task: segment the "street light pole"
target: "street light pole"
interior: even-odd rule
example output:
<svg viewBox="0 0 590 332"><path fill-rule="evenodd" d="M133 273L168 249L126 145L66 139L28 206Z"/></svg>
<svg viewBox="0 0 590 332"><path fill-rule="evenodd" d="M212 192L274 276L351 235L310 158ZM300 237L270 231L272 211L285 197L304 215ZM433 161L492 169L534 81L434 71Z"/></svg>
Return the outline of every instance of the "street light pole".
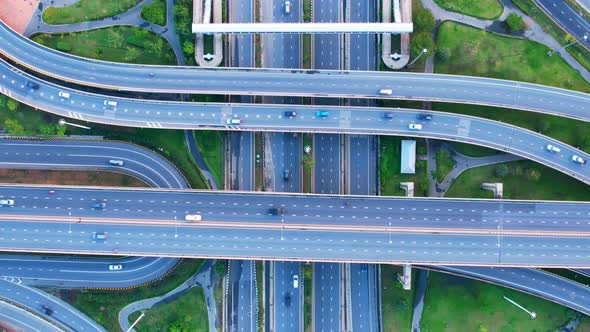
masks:
<svg viewBox="0 0 590 332"><path fill-rule="evenodd" d="M126 331L127 332L131 331L136 324L145 316L145 313L142 309L141 314L135 321Z"/></svg>
<svg viewBox="0 0 590 332"><path fill-rule="evenodd" d="M532 312L526 309L522 306L517 303L506 296L503 296L503 298L517 307L526 312L530 315L531 319L535 319L537 315L535 312Z"/></svg>
<svg viewBox="0 0 590 332"><path fill-rule="evenodd" d="M423 55L427 53L428 51L425 47L420 54L411 62L406 66L409 68Z"/></svg>
<svg viewBox="0 0 590 332"><path fill-rule="evenodd" d="M548 56L552 56L555 53L560 51L561 50L565 49L570 46L579 42L576 40L567 44L562 47L556 49L548 52ZM588 38L588 36L586 35L583 36L584 41L586 41Z"/></svg>

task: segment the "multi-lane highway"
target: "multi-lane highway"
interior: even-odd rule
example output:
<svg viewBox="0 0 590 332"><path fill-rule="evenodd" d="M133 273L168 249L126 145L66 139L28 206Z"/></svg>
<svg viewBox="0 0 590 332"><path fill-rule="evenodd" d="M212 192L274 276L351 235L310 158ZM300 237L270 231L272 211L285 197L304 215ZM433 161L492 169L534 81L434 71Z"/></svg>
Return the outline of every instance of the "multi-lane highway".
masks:
<svg viewBox="0 0 590 332"><path fill-rule="evenodd" d="M13 31L2 23L0 27L0 52L6 56L33 70L71 82L120 90L201 93L290 96L391 98L417 100L429 100L490 105L543 112L587 120L590 97L584 93L527 83L476 77L409 73L316 71L268 69L207 69L191 67L146 66L104 62L76 57L43 47ZM142 124L159 121L159 114L154 110L149 115L136 113L136 118L142 118ZM168 112L162 104L135 100L127 103L153 104L162 113ZM55 102L40 105L42 109L52 111L57 107ZM393 95L378 95L381 88L393 88ZM102 109L94 102L94 113L104 113ZM185 117L178 122L185 123L190 122L190 117ZM120 105L118 110L128 108L132 105ZM93 100L85 99L85 104L93 104ZM21 84L28 78L16 79ZM93 121L98 120L95 116L85 120ZM113 121L121 125L129 125L124 122ZM56 98L57 92L50 94Z"/></svg>
<svg viewBox="0 0 590 332"><path fill-rule="evenodd" d="M475 265L502 265L588 267L588 226L587 217L590 213L587 203L570 203L498 200L419 199L322 196L289 194L221 193L152 190L60 189L58 195L49 196L45 187L39 189L14 186L0 187L0 197L15 199L15 206L0 208L2 250L17 251L57 252L169 256L216 257L337 261ZM182 222L184 214L199 213L204 220L197 223ZM282 205L286 210L284 217L271 215L269 208ZM104 241L91 238L93 232L109 232L110 238ZM96 210L91 206L98 202L108 203L105 210Z"/></svg>
<svg viewBox="0 0 590 332"><path fill-rule="evenodd" d="M548 13L550 17L554 20L567 32L586 48L590 48L590 22L586 21L583 16L578 13L564 0L534 0L542 9Z"/></svg>
<svg viewBox="0 0 590 332"><path fill-rule="evenodd" d="M104 328L84 314L63 301L53 296L34 288L30 287L10 281L0 279L0 297L9 299L11 302L34 311L36 315L38 315L49 321L61 331L78 331L82 332L95 331L106 331ZM34 321L29 317L20 317L25 320L18 319L23 324ZM33 329L25 329L30 332ZM48 331L43 329L42 331Z"/></svg>
<svg viewBox="0 0 590 332"><path fill-rule="evenodd" d="M40 315L26 310L10 303L0 300L0 320L2 323L2 328L8 331L18 331L41 332L59 332L64 330L44 319Z"/></svg>

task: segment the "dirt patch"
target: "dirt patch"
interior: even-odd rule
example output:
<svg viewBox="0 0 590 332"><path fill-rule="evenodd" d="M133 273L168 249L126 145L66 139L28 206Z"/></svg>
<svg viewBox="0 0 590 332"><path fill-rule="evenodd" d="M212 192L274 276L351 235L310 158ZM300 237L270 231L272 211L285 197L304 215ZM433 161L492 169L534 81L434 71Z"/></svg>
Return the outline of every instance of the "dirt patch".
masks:
<svg viewBox="0 0 590 332"><path fill-rule="evenodd" d="M9 26L16 31L22 34L31 18L38 5L39 0L3 0L0 9L0 19Z"/></svg>
<svg viewBox="0 0 590 332"><path fill-rule="evenodd" d="M0 183L17 183L36 184L59 185L117 186L132 187L148 187L145 183L135 178L123 174L100 171L86 171L52 170L28 170L0 169Z"/></svg>

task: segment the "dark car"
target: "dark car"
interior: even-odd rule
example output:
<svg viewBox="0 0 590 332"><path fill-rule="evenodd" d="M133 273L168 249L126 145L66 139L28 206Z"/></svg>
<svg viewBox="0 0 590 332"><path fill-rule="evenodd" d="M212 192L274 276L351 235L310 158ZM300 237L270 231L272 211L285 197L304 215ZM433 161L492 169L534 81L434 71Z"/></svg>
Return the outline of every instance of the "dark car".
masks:
<svg viewBox="0 0 590 332"><path fill-rule="evenodd" d="M289 293L285 294L284 300L285 302L285 306L288 307L291 305L292 301L291 295L292 294Z"/></svg>
<svg viewBox="0 0 590 332"><path fill-rule="evenodd" d="M419 114L417 118L420 120L429 121L433 119L432 115L428 114Z"/></svg>
<svg viewBox="0 0 590 332"><path fill-rule="evenodd" d="M283 174L283 178L285 181L289 180L290 174L290 173L289 169L284 169Z"/></svg>
<svg viewBox="0 0 590 332"><path fill-rule="evenodd" d="M45 314L50 315L54 313L53 309L52 309L46 305L42 305L42 308L45 313Z"/></svg>
<svg viewBox="0 0 590 332"><path fill-rule="evenodd" d="M386 119L390 120L394 118L394 113L392 112L385 112L383 116Z"/></svg>
<svg viewBox="0 0 590 332"><path fill-rule="evenodd" d="M296 117L297 113L296 111L285 111L284 114L285 117L289 117L291 118Z"/></svg>
<svg viewBox="0 0 590 332"><path fill-rule="evenodd" d="M29 81L26 84L27 87L35 90L39 89L39 84Z"/></svg>
<svg viewBox="0 0 590 332"><path fill-rule="evenodd" d="M285 208L281 207L274 207L272 208L271 208L267 211L272 215L284 215L286 211Z"/></svg>
<svg viewBox="0 0 590 332"><path fill-rule="evenodd" d="M92 205L92 209L97 210L104 210L102 209L106 208L106 203L104 202L97 202Z"/></svg>
<svg viewBox="0 0 590 332"><path fill-rule="evenodd" d="M364 263L362 264L361 265L361 272L368 272L368 264Z"/></svg>

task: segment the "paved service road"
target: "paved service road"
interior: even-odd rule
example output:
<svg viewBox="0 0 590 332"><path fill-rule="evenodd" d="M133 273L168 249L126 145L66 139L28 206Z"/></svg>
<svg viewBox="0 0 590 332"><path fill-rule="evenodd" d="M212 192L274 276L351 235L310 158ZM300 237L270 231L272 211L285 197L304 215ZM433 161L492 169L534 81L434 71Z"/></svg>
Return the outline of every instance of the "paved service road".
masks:
<svg viewBox="0 0 590 332"><path fill-rule="evenodd" d="M0 298L4 298L18 305L32 309L37 314L47 319L57 325L63 330L84 332L91 331L106 331L104 328L81 312L71 306L65 302L51 295L31 287L4 280L0 280Z"/></svg>
<svg viewBox="0 0 590 332"><path fill-rule="evenodd" d="M394 93L386 98L425 100L438 100L452 102L482 104L537 111L589 120L590 96L583 93L527 83L475 77L414 73L313 71L278 69L207 69L192 67L176 67L136 65L103 62L70 56L41 46L11 30L5 24L0 23L0 52L20 63L39 72L58 77L64 80L94 86L103 86L118 90L200 93L239 94L287 96L366 97L377 98L379 89L392 88ZM158 115L154 111L142 121L158 121ZM21 84L26 78L15 80ZM165 109L161 107L160 112L166 113ZM148 76L151 71L155 77ZM51 111L46 107L40 108Z"/></svg>
<svg viewBox="0 0 590 332"><path fill-rule="evenodd" d="M505 268L450 266L438 266L436 267L425 267L431 270L454 274L488 282L522 291L562 305L588 315L590 314L590 288L586 285L581 284L569 279L542 270L517 268Z"/></svg>
<svg viewBox="0 0 590 332"><path fill-rule="evenodd" d="M63 330L36 314L1 300L0 301L0 324L9 331L45 332L54 331L58 332Z"/></svg>
<svg viewBox="0 0 590 332"><path fill-rule="evenodd" d="M1 186L0 198L15 199L15 207L0 207L0 240L4 251L24 250L54 252L168 256L248 258L318 261L374 262L462 265L478 264L495 265L589 267L590 226L587 220L590 210L589 203L538 202L532 201L349 197L285 194L190 192L184 191L91 189L87 188L73 189L61 188L57 196L48 196L46 187ZM267 210L274 206L283 206L286 210L283 222ZM203 221L196 223L181 222L183 216L190 213L202 215ZM108 232L109 238L105 241L93 239L93 232ZM94 210L90 207L97 202L107 202L105 210Z"/></svg>

